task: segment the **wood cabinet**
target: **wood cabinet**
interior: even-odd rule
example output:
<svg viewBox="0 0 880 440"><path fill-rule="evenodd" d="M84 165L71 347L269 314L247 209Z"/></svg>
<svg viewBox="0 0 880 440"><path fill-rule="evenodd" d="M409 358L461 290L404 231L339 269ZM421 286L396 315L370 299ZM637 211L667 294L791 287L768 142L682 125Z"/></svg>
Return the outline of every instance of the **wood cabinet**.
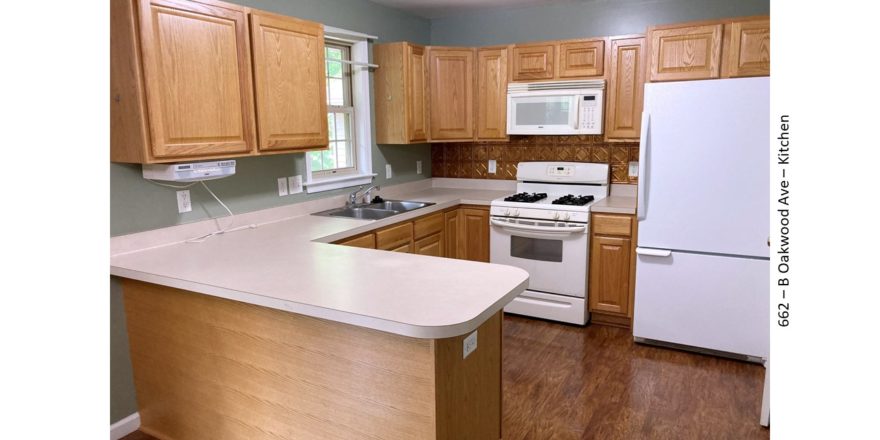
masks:
<svg viewBox="0 0 880 440"><path fill-rule="evenodd" d="M518 44L513 47L512 52L512 81L518 81L547 80L553 79L555 74L555 64L556 48L553 43L543 43L539 44Z"/></svg>
<svg viewBox="0 0 880 440"><path fill-rule="evenodd" d="M253 64L258 132L258 149L263 150L313 149L328 146L328 131L323 24L262 12L254 11L250 13L253 48Z"/></svg>
<svg viewBox="0 0 880 440"><path fill-rule="evenodd" d="M428 255L440 257L446 256L445 247L445 221L443 213L436 213L416 219L413 223L414 237L415 241L414 246L414 253L424 255Z"/></svg>
<svg viewBox="0 0 880 440"><path fill-rule="evenodd" d="M719 78L721 63L721 46L723 30L723 24L716 24L652 28L649 34L651 50L650 81L669 81L707 79Z"/></svg>
<svg viewBox="0 0 880 440"><path fill-rule="evenodd" d="M437 141L474 140L474 49L468 48L434 47L428 47L428 58L430 122L429 141Z"/></svg>
<svg viewBox="0 0 880 440"><path fill-rule="evenodd" d="M634 216L628 215L593 213L591 221L591 239L589 263L589 282L588 301L593 323L630 327L631 322L634 290L636 226Z"/></svg>
<svg viewBox="0 0 880 440"><path fill-rule="evenodd" d="M413 253L422 255L426 255L440 257L444 257L444 234L440 232L425 237L421 239L416 240L414 244L414 249Z"/></svg>
<svg viewBox="0 0 880 440"><path fill-rule="evenodd" d="M568 79L585 77L604 76L605 44L605 39L590 39L586 40L575 40L558 42L557 51L558 67L556 77L558 79Z"/></svg>
<svg viewBox="0 0 880 440"><path fill-rule="evenodd" d="M380 229L375 233L376 237L376 249L385 250L390 250L400 252L407 252L412 253L413 239L413 226L412 222L406 222L401 224L395 225Z"/></svg>
<svg viewBox="0 0 880 440"><path fill-rule="evenodd" d="M766 76L770 74L770 19L759 19L751 21L739 21L729 24L730 32L729 45L726 49L727 57L727 74L731 77Z"/></svg>
<svg viewBox="0 0 880 440"><path fill-rule="evenodd" d="M346 239L336 243L338 244L346 246L374 249L376 248L376 237L374 233L369 233L357 237Z"/></svg>
<svg viewBox="0 0 880 440"><path fill-rule="evenodd" d="M426 98L428 78L426 47L404 42L373 45L373 58L375 63L379 65L374 77L376 120L376 142L380 144L396 144L423 143L427 141L429 115Z"/></svg>
<svg viewBox="0 0 880 440"><path fill-rule="evenodd" d="M605 123L605 139L611 141L638 141L640 137L641 121L645 75L646 45L644 36L629 36L610 38L610 66Z"/></svg>
<svg viewBox="0 0 880 440"><path fill-rule="evenodd" d="M463 258L464 252L463 247L463 243L461 240L462 234L460 233L461 223L460 219L461 213L460 209L457 208L444 213L445 229L444 227L445 237L445 256L451 258Z"/></svg>
<svg viewBox="0 0 880 440"><path fill-rule="evenodd" d="M221 158L321 148L327 145L327 121L325 116L322 25L266 13L219 1L157 0L112 0L111 5L111 73L110 78L111 162L152 163Z"/></svg>
<svg viewBox="0 0 880 440"><path fill-rule="evenodd" d="M458 258L474 261L489 262L489 209L486 207L465 207L461 209L461 227L460 231L461 235L460 240L464 243L463 248L463 254Z"/></svg>
<svg viewBox="0 0 880 440"><path fill-rule="evenodd" d="M508 138L506 131L507 116L508 55L509 49L506 45L502 47L484 48L477 49L476 108L476 140L495 140Z"/></svg>

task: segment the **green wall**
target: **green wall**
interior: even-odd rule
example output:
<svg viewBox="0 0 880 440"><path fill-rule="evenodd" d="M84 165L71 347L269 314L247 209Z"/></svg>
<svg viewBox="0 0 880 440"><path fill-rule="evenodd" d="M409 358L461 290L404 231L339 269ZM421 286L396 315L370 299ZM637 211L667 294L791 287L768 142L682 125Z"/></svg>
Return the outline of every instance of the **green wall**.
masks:
<svg viewBox="0 0 880 440"><path fill-rule="evenodd" d="M480 12L431 20L431 44L476 46L559 39L592 37L638 33L644 33L647 27L653 25L717 18L769 14L769 0L585 0L533 7L524 7L500 10L492 12Z"/></svg>

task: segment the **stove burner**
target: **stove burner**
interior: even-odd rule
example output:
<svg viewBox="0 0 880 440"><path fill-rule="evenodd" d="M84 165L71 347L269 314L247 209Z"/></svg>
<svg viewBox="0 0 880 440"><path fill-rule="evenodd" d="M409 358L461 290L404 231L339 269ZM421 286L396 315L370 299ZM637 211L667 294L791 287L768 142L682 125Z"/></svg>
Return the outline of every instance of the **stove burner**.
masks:
<svg viewBox="0 0 880 440"><path fill-rule="evenodd" d="M547 198L547 193L531 193L521 192L505 198L504 197L504 201L512 202L529 203L534 203L543 199Z"/></svg>
<svg viewBox="0 0 880 440"><path fill-rule="evenodd" d="M551 202L553 204L562 205L583 206L593 201L595 197L591 195L585 196L575 196L570 194L559 198Z"/></svg>

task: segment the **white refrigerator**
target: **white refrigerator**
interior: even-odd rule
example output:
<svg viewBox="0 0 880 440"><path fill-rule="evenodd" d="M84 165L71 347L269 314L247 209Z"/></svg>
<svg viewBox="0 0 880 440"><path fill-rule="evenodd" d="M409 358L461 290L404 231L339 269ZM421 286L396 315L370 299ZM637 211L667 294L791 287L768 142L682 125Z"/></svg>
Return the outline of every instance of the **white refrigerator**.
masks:
<svg viewBox="0 0 880 440"><path fill-rule="evenodd" d="M645 87L639 167L637 260L633 332L636 341L670 343L683 348L700 349L748 357L752 360L767 359L769 349L769 77L659 83L649 83Z"/></svg>

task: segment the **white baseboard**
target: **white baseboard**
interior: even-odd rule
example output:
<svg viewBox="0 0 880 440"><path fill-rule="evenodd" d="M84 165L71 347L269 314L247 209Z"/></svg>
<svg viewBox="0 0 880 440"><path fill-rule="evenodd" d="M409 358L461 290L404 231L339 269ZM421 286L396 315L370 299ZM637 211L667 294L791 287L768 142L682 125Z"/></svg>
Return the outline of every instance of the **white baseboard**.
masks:
<svg viewBox="0 0 880 440"><path fill-rule="evenodd" d="M136 412L118 421L110 426L110 440L118 440L138 430L140 426L140 418L139 413Z"/></svg>

